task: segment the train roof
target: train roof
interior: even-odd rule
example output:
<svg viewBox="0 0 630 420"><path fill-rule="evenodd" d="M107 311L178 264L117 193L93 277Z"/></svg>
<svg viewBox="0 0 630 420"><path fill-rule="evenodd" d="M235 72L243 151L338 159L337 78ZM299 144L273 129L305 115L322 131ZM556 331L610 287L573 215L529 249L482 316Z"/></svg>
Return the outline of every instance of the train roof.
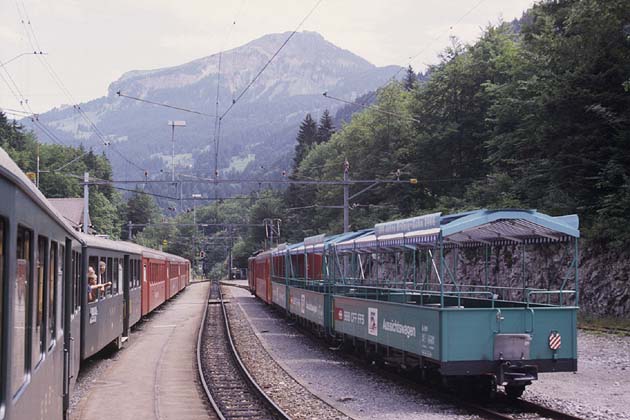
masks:
<svg viewBox="0 0 630 420"><path fill-rule="evenodd" d="M154 259L163 260L183 262L189 262L186 258L154 249L139 245L137 245L141 250L142 256Z"/></svg>
<svg viewBox="0 0 630 420"><path fill-rule="evenodd" d="M487 245L499 245L521 243L538 243L559 242L580 237L578 215L570 215L554 217L533 210L517 209L506 209L494 210L482 209L473 211L442 216L438 213L390 222L377 224L373 232L353 239L337 242L335 245L337 250L349 252L355 250L368 252L406 247L434 246L441 236L446 246L465 247Z"/></svg>
<svg viewBox="0 0 630 420"><path fill-rule="evenodd" d="M80 238L85 244L87 246L91 248L97 248L117 251L125 253L141 255L143 247L131 242L121 241L117 241L98 236L79 233Z"/></svg>
<svg viewBox="0 0 630 420"><path fill-rule="evenodd" d="M52 218L65 228L68 234L79 240L78 234L66 220L48 200L11 158L3 148L0 148L0 175L6 178L26 194L43 210Z"/></svg>
<svg viewBox="0 0 630 420"><path fill-rule="evenodd" d="M151 249L131 242L121 241L116 241L93 235L89 235L76 231L64 217L56 208L41 192L10 157L4 149L0 148L0 175L6 178L26 194L41 208L51 217L66 229L67 233L72 236L77 240L89 247L113 250L133 254L150 254L154 257L182 262L189 261L184 258L179 256Z"/></svg>
<svg viewBox="0 0 630 420"><path fill-rule="evenodd" d="M79 233L81 240L89 247L109 250L118 251L123 253L140 255L156 259L183 262L189 261L186 259L179 256L150 248L128 241L116 241L98 236Z"/></svg>
<svg viewBox="0 0 630 420"><path fill-rule="evenodd" d="M305 252L312 253L323 253L324 250L341 242L355 239L371 233L374 229L364 229L354 232L349 232L327 236L323 235L319 235L316 237L312 237L313 241L306 241L295 244L289 245L283 250L275 250L273 255L279 255L287 253L287 252L292 255L297 255Z"/></svg>

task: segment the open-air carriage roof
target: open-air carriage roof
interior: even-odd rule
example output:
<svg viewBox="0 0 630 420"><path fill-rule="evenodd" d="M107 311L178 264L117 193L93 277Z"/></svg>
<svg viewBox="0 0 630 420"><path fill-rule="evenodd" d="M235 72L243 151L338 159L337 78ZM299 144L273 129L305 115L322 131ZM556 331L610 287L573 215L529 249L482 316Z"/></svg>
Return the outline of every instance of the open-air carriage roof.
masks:
<svg viewBox="0 0 630 420"><path fill-rule="evenodd" d="M283 248L277 248L272 251L274 256L287 254L294 255L298 255L306 253L322 254L327 247L331 247L340 242L347 241L360 237L372 231L372 229L366 229L358 231L328 236L323 234L307 238L302 242L288 245Z"/></svg>
<svg viewBox="0 0 630 420"><path fill-rule="evenodd" d="M374 252L419 247L434 247L441 237L447 247L465 247L491 245L544 243L565 241L571 238L579 238L579 220L577 215L553 217L533 210L514 209L492 210L483 209L474 211L443 216L438 213L390 222L377 224L373 231L354 238L338 241L334 245L339 252Z"/></svg>

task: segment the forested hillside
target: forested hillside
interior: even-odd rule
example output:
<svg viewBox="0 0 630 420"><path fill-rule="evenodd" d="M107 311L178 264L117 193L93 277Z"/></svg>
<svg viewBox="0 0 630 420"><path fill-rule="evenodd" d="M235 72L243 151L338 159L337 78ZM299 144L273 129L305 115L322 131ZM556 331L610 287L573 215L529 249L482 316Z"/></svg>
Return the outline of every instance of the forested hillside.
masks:
<svg viewBox="0 0 630 420"><path fill-rule="evenodd" d="M630 224L626 223L630 199L630 3L626 0L543 1L527 11L519 22L489 27L474 45L463 45L454 38L437 63L419 77L408 71L402 82L395 82L359 99L367 107L345 107L336 115L306 115L300 127L293 129L297 135L293 166L286 176L293 180L343 179L344 160L348 159L350 179L418 179L418 183L382 184L352 199L350 215L351 229L370 227L376 222L438 211L449 213L468 209L513 207L534 208L553 215L576 213L580 216L585 259L593 248L606 253L600 261L630 261L623 248L630 242ZM265 191L269 186L262 183L246 197L207 193L212 185L191 187L184 195L190 197L193 193L226 198L210 204L188 202L167 221L184 224L133 229L136 241L156 247L166 243L166 250L192 258L204 249L206 269L225 272L228 249L232 249L236 267L245 267L247 257L264 245L265 233L261 226L220 227L216 224L260 224L264 218L282 218L282 241L300 241L307 235L342 232L342 209L325 207L342 205L342 188L328 185L293 185L285 191ZM56 145L40 146L42 169L55 171L41 175L41 189L48 197L81 196L78 176L86 170L99 178L111 179L111 168L104 156ZM98 231L118 237L123 223L152 223L164 217L150 196L161 192L140 187L125 206L114 188L102 185L91 191L90 213ZM25 171L35 170L35 139L2 116L0 120L1 144ZM628 305L626 265L621 264L613 274L597 268L603 264L593 260L585 261L593 286L615 281L605 288ZM191 227L193 221L214 226ZM351 194L359 192L362 186L352 186ZM57 170L75 157L77 162ZM603 308L615 303L597 302Z"/></svg>
<svg viewBox="0 0 630 420"><path fill-rule="evenodd" d="M83 197L82 181L84 172L89 172L91 177L103 180L111 180L112 170L109 160L103 155L96 155L90 150L86 151L82 146L76 147L71 147L58 144L39 144L33 132L27 131L17 122L8 120L4 114L0 112L0 147L5 150L24 172L36 172L38 149L40 160L40 190L48 198ZM89 211L93 227L98 234L106 234L117 239L120 235L121 222L125 219L126 206L121 196L115 189L108 185L99 185L91 188L90 195Z"/></svg>
<svg viewBox="0 0 630 420"><path fill-rule="evenodd" d="M418 178L418 185L399 184L376 187L358 197L351 213L352 229L370 226L377 221L435 211L452 212L471 208L526 207L552 214L578 213L582 222L582 230L591 245L601 244L620 246L630 240L630 225L625 223L630 204L630 5L626 0L582 0L578 1L544 1L527 11L519 25L504 24L487 28L481 39L473 45L463 45L454 40L442 55L441 62L430 69L428 80L420 80L411 87L404 83L394 82L379 90L374 106L356 114L327 141L313 144L300 160L293 175L307 179L341 179L344 159L349 159L351 179L393 179L399 170L401 179ZM287 214L292 240L316 233L341 231L341 210L320 208L295 209ZM341 188L300 188L303 197L298 200L302 207L342 204ZM287 207L295 207L296 196L286 194Z"/></svg>

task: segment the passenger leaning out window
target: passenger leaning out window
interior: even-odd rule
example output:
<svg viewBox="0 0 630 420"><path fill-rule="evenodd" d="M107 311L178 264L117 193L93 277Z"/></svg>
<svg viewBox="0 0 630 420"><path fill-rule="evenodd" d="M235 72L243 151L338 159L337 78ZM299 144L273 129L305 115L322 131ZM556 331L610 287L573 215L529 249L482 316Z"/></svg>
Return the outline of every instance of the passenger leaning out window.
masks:
<svg viewBox="0 0 630 420"><path fill-rule="evenodd" d="M100 285L102 290L104 294L106 289L107 288L112 286L112 282L105 282L106 277L105 272L106 274L106 265L105 261L100 261L99 264L99 268L100 278L102 283Z"/></svg>
<svg viewBox="0 0 630 420"><path fill-rule="evenodd" d="M104 286L97 284L97 276L92 266L89 265L87 279L88 277L88 285L87 289L88 293L88 302L92 302L98 299L99 292Z"/></svg>

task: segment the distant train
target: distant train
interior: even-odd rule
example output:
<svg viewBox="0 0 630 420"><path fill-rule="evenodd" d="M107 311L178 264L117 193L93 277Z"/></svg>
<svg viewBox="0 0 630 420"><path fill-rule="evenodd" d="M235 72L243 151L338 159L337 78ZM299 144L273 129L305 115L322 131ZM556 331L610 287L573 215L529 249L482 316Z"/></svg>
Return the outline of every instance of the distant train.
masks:
<svg viewBox="0 0 630 420"><path fill-rule="evenodd" d="M576 215L553 217L531 210L484 210L444 216L439 213L375 225L374 229L331 236L320 235L307 238L302 243L283 245L249 258L249 289L259 298L284 310L287 314L376 363L385 363L416 371L419 376L474 390L484 397L492 397L501 385L509 397L518 398L540 372L577 371L578 253L579 221ZM545 267L538 265L531 253L543 247L552 247ZM535 287L530 280L542 273L545 281Z"/></svg>
<svg viewBox="0 0 630 420"><path fill-rule="evenodd" d="M110 240L75 232L4 151L0 149L0 273L0 420L47 420L66 419L72 391L82 362L108 345L121 346L129 334L130 327L187 286L190 280L190 263L186 259L126 242Z"/></svg>

